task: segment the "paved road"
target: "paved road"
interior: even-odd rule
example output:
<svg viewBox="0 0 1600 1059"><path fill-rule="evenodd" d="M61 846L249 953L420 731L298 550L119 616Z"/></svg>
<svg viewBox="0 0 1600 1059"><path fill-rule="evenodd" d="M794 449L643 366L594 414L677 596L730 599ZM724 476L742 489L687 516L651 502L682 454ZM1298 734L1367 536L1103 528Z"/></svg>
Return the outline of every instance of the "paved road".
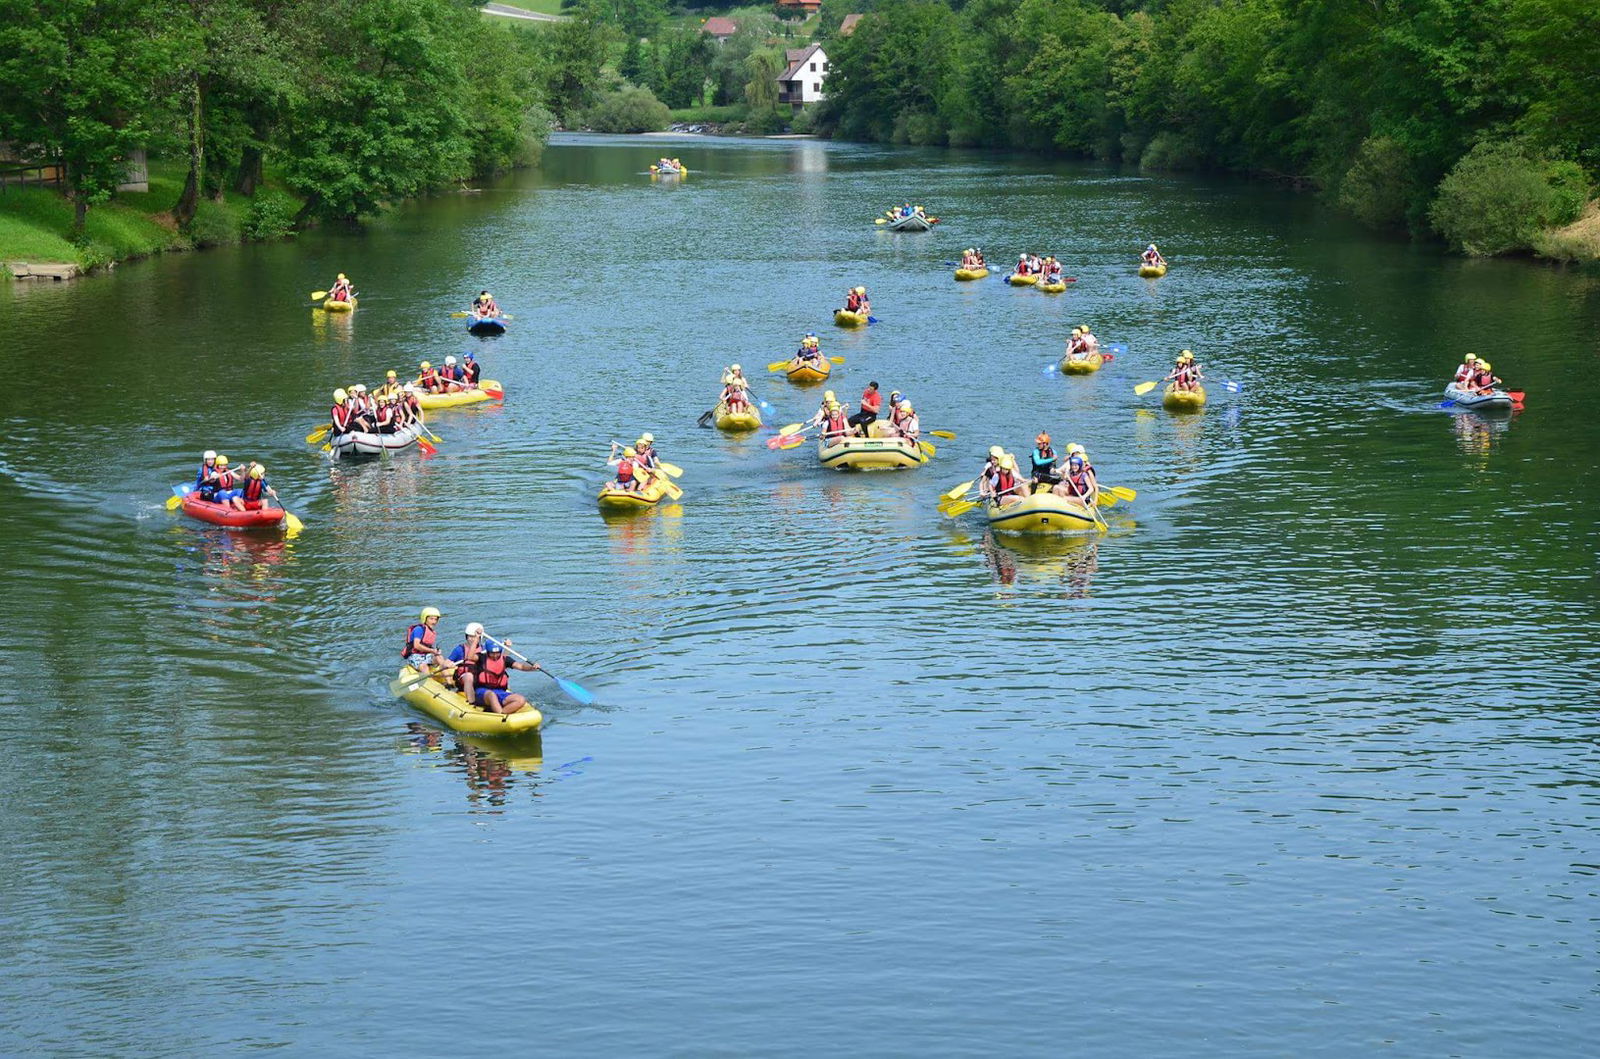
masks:
<svg viewBox="0 0 1600 1059"><path fill-rule="evenodd" d="M559 16L527 11L502 4L494 3L486 3L482 9L484 13L496 16L526 20L552 22L564 20L564 16Z"/></svg>

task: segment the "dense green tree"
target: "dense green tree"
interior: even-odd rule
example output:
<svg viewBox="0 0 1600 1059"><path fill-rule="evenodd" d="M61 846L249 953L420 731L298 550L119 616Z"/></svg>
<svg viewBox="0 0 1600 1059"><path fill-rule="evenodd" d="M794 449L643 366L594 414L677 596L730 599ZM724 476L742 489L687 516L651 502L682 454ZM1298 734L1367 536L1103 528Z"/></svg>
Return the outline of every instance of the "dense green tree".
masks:
<svg viewBox="0 0 1600 1059"><path fill-rule="evenodd" d="M135 0L0 0L0 131L23 150L63 164L66 186L75 208L74 230L81 235L87 208L108 198L125 176L127 155L145 146L150 133L152 89L171 59L171 39L164 31L168 12L162 4Z"/></svg>

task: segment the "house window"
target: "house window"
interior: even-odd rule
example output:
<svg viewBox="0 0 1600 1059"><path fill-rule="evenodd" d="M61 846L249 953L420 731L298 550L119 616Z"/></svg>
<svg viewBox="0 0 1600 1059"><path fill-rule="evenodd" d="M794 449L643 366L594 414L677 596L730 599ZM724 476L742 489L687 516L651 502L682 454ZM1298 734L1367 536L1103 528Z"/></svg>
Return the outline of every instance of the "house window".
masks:
<svg viewBox="0 0 1600 1059"><path fill-rule="evenodd" d="M813 61L810 65L810 72L817 72L817 64Z"/></svg>
<svg viewBox="0 0 1600 1059"><path fill-rule="evenodd" d="M812 88L813 92L820 94L820 82L813 82Z"/></svg>

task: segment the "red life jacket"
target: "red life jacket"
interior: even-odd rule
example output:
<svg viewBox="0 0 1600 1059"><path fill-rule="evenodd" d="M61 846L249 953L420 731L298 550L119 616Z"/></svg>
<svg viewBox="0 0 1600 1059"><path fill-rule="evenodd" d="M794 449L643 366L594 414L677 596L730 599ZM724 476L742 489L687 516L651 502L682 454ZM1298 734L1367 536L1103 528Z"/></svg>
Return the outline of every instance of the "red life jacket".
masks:
<svg viewBox="0 0 1600 1059"><path fill-rule="evenodd" d="M847 311L855 312L858 311L861 303L861 297L853 292L847 298L845 306Z"/></svg>
<svg viewBox="0 0 1600 1059"><path fill-rule="evenodd" d="M215 481L215 485L218 490L231 490L234 486L236 480L234 472L230 471L220 471L216 476Z"/></svg>
<svg viewBox="0 0 1600 1059"><path fill-rule="evenodd" d="M475 687L504 691L509 688L509 658L502 653L497 657L486 653L480 657L475 670Z"/></svg>
<svg viewBox="0 0 1600 1059"><path fill-rule="evenodd" d="M388 425L394 422L394 411L391 405L386 404L379 406L376 415L376 420L379 425Z"/></svg>
<svg viewBox="0 0 1600 1059"><path fill-rule="evenodd" d="M1064 478L1070 489L1077 497L1086 497L1089 491L1088 477L1087 470L1074 475L1069 473Z"/></svg>
<svg viewBox="0 0 1600 1059"><path fill-rule="evenodd" d="M347 404L343 405L336 404L331 409L331 420L334 430L338 432L344 432L348 430L353 413Z"/></svg>
<svg viewBox="0 0 1600 1059"><path fill-rule="evenodd" d="M1472 385L1477 388L1486 389L1492 388L1493 378L1492 373L1480 370L1475 373L1472 381Z"/></svg>
<svg viewBox="0 0 1600 1059"><path fill-rule="evenodd" d="M461 377L459 369L456 366L448 365L440 373L442 378L449 381L458 381Z"/></svg>
<svg viewBox="0 0 1600 1059"><path fill-rule="evenodd" d="M634 477L634 463L631 459L623 458L619 463L617 469L617 481L624 482L632 481Z"/></svg>
<svg viewBox="0 0 1600 1059"><path fill-rule="evenodd" d="M420 640L422 647L425 651L432 651L435 647L436 640L435 631L424 624L420 623L411 626L408 630L401 654L403 658L408 657L413 653L412 646L414 640ZM416 634L419 629L423 631L420 637Z"/></svg>
<svg viewBox="0 0 1600 1059"><path fill-rule="evenodd" d="M830 413L825 420L825 427L828 434L842 434L846 432L848 424L842 410Z"/></svg>
<svg viewBox="0 0 1600 1059"><path fill-rule="evenodd" d="M255 502L260 501L264 494L265 482L264 478L251 478L247 479L243 488L243 499L248 502Z"/></svg>
<svg viewBox="0 0 1600 1059"><path fill-rule="evenodd" d="M480 378L481 370L481 366L474 361L467 363L463 370L462 378L469 383L476 384Z"/></svg>
<svg viewBox="0 0 1600 1059"><path fill-rule="evenodd" d="M998 495L1002 495L1014 489L1017 483L1015 475L1010 471L1002 469L997 473L995 491Z"/></svg>
<svg viewBox="0 0 1600 1059"><path fill-rule="evenodd" d="M436 388L439 383L439 375L436 369L430 369L421 375L419 381L422 386L431 390Z"/></svg>

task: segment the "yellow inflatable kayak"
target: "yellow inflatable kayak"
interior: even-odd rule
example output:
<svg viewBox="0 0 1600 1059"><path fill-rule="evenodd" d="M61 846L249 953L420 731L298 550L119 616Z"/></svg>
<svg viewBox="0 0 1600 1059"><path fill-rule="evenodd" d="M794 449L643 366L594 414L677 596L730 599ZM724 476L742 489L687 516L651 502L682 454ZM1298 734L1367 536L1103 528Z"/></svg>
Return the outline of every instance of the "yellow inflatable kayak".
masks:
<svg viewBox="0 0 1600 1059"><path fill-rule="evenodd" d="M831 375L831 364L827 359L822 358L816 361L800 364L791 363L786 376L791 383L802 384L810 384L826 380Z"/></svg>
<svg viewBox="0 0 1600 1059"><path fill-rule="evenodd" d="M918 445L898 436L884 436L888 429L888 423L881 421L871 425L874 436L866 438L847 437L830 444L824 439L818 439L818 460L823 466L841 470L887 470L913 468L927 462L928 457Z"/></svg>
<svg viewBox="0 0 1600 1059"><path fill-rule="evenodd" d="M479 387L469 390L446 393L434 393L418 392L419 406L425 410L432 410L474 404L492 400L503 400L503 388L497 380L482 380ZM499 397L492 396L487 390L491 390L501 393Z"/></svg>
<svg viewBox="0 0 1600 1059"><path fill-rule="evenodd" d="M405 665L390 686L391 693L456 731L482 735L509 735L537 731L542 723L542 714L530 704L514 714L498 714L468 703L460 693L431 676L419 681L420 672Z"/></svg>
<svg viewBox="0 0 1600 1059"><path fill-rule="evenodd" d="M618 488L614 481L603 486L598 495L598 504L603 514L635 513L656 507L666 495L664 475L658 474L652 476L640 490L635 491Z"/></svg>
<svg viewBox="0 0 1600 1059"><path fill-rule="evenodd" d="M1008 282L1014 286L1027 286L1036 285L1040 279L1038 274L1021 275L1014 273L1007 276Z"/></svg>
<svg viewBox="0 0 1600 1059"><path fill-rule="evenodd" d="M1086 506L1078 500L1060 496L1048 491L1035 493L1009 505L1001 506L986 502L985 510L990 526L998 532L1038 534L1064 534L1098 530L1100 524Z"/></svg>
<svg viewBox="0 0 1600 1059"><path fill-rule="evenodd" d="M722 431L733 433L745 433L759 429L762 423L759 412L752 406L747 405L748 411L735 413L729 410L729 406L720 402L716 407L714 415L715 426Z"/></svg>
<svg viewBox="0 0 1600 1059"><path fill-rule="evenodd" d="M1167 265L1165 263L1157 265L1149 265L1141 264L1139 271L1140 276L1146 278L1158 278L1164 276L1167 272Z"/></svg>
<svg viewBox="0 0 1600 1059"><path fill-rule="evenodd" d="M1202 409L1206 401L1205 388L1197 386L1194 390L1177 390L1173 384L1169 384L1164 391L1163 402L1164 407L1171 411L1188 412Z"/></svg>
<svg viewBox="0 0 1600 1059"><path fill-rule="evenodd" d="M1087 357L1080 359L1073 359L1064 355L1058 363L1058 369L1064 374L1089 374L1099 370L1104 362L1101 353L1095 352Z"/></svg>
<svg viewBox="0 0 1600 1059"><path fill-rule="evenodd" d="M359 299L353 298L347 301L336 301L330 298L324 301L322 305L323 310L329 312L351 312L355 310Z"/></svg>
<svg viewBox="0 0 1600 1059"><path fill-rule="evenodd" d="M866 326L868 322L867 314L849 311L841 308L836 310L834 319L837 326L850 328Z"/></svg>
<svg viewBox="0 0 1600 1059"><path fill-rule="evenodd" d="M987 267L981 267L976 269L958 268L955 270L954 277L957 281L972 281L986 278L989 274Z"/></svg>
<svg viewBox="0 0 1600 1059"><path fill-rule="evenodd" d="M1042 292L1052 294L1064 293L1068 287L1064 280L1049 284L1042 283L1036 284L1036 289Z"/></svg>

